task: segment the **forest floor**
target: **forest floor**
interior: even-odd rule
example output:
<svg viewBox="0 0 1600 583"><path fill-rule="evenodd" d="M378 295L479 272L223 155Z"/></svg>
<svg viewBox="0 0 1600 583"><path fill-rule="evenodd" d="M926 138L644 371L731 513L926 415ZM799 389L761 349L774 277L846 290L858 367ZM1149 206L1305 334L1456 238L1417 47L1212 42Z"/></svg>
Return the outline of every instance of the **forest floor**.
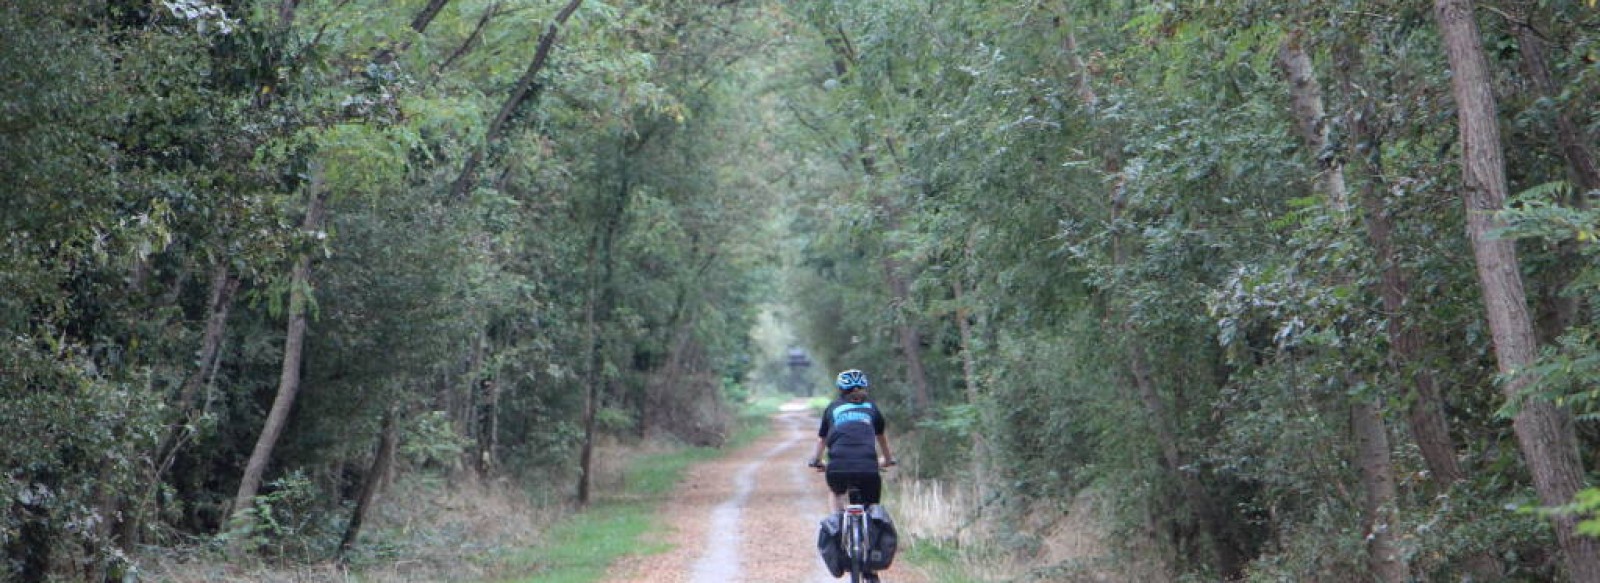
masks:
<svg viewBox="0 0 1600 583"><path fill-rule="evenodd" d="M829 509L823 477L803 465L814 444L815 413L796 404L772 418L772 428L760 439L720 458L694 466L660 509L657 521L665 527L647 536L651 544L662 544L672 549L663 553L631 557L613 565L604 580L631 583L687 583L744 581L769 583L830 583L836 581L825 569L816 551L817 524ZM927 583L929 578L901 560L881 577L888 583Z"/></svg>

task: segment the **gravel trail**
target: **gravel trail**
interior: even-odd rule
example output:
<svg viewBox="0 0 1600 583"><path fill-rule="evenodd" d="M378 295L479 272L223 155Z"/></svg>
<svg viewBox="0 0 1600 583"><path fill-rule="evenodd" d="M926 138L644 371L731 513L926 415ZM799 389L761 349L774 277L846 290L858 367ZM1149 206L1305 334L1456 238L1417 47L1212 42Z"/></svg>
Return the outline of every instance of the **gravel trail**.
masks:
<svg viewBox="0 0 1600 583"><path fill-rule="evenodd" d="M818 521L829 511L822 476L802 465L814 445L815 413L799 409L774 416L772 430L760 440L729 455L691 468L676 492L661 510L662 523L668 525L655 537L673 547L669 552L623 560L611 569L606 580L633 583L835 583L817 556L815 544ZM925 583L926 579L902 563L882 574L885 583Z"/></svg>

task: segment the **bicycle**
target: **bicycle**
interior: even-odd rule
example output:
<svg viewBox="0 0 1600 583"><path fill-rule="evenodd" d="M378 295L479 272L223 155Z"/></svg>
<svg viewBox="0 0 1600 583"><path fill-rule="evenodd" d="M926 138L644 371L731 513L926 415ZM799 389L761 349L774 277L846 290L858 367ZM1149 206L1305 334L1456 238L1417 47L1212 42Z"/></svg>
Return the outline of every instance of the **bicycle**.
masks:
<svg viewBox="0 0 1600 583"><path fill-rule="evenodd" d="M870 565L884 565L882 556L871 556L875 549L872 528L873 516L876 504L865 503L860 489L852 485L846 488L847 505L839 513L838 538L838 548L844 551L845 559L844 571L849 573L851 583L877 583L881 581ZM825 465L813 459L807 465L820 471L825 470ZM891 458L877 470L883 472L897 463ZM842 576L840 572L835 572L835 576ZM887 534L893 534L892 528Z"/></svg>
<svg viewBox="0 0 1600 583"><path fill-rule="evenodd" d="M841 535L841 543L849 559L850 583L878 583L879 579L876 574L866 568L870 537L870 521L867 517L867 505L860 503L860 492L856 487L847 488L847 495L850 502L843 512Z"/></svg>

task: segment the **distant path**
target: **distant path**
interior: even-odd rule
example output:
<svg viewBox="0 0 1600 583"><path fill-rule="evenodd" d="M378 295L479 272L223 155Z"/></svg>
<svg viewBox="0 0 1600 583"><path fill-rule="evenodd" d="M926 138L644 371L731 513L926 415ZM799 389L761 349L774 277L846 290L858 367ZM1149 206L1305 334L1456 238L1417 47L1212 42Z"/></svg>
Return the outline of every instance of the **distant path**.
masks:
<svg viewBox="0 0 1600 583"><path fill-rule="evenodd" d="M832 578L822 565L815 548L818 520L829 511L821 476L802 465L814 443L815 414L805 410L786 412L773 417L773 429L762 439L727 456L691 468L679 488L662 509L662 521L669 526L656 536L673 546L673 550L657 555L629 558L613 567L605 580L635 583L830 583L841 580ZM882 575L886 583L926 583L926 579L902 563Z"/></svg>

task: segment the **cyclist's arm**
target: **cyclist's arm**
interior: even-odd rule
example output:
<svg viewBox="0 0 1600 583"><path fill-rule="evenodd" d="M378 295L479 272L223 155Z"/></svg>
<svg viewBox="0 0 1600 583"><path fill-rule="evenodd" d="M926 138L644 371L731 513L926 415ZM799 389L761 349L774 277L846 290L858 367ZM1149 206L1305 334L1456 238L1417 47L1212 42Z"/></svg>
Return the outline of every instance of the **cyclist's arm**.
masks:
<svg viewBox="0 0 1600 583"><path fill-rule="evenodd" d="M887 423L882 413L873 408L873 422L876 441L879 451L884 461L883 465L884 467L896 465L896 461L891 448L888 442L886 429Z"/></svg>
<svg viewBox="0 0 1600 583"><path fill-rule="evenodd" d="M820 464L824 452L826 448L826 438L831 429L831 412L834 406L830 404L820 417L820 421L818 433L818 439L811 457L809 461L817 463L812 465Z"/></svg>

